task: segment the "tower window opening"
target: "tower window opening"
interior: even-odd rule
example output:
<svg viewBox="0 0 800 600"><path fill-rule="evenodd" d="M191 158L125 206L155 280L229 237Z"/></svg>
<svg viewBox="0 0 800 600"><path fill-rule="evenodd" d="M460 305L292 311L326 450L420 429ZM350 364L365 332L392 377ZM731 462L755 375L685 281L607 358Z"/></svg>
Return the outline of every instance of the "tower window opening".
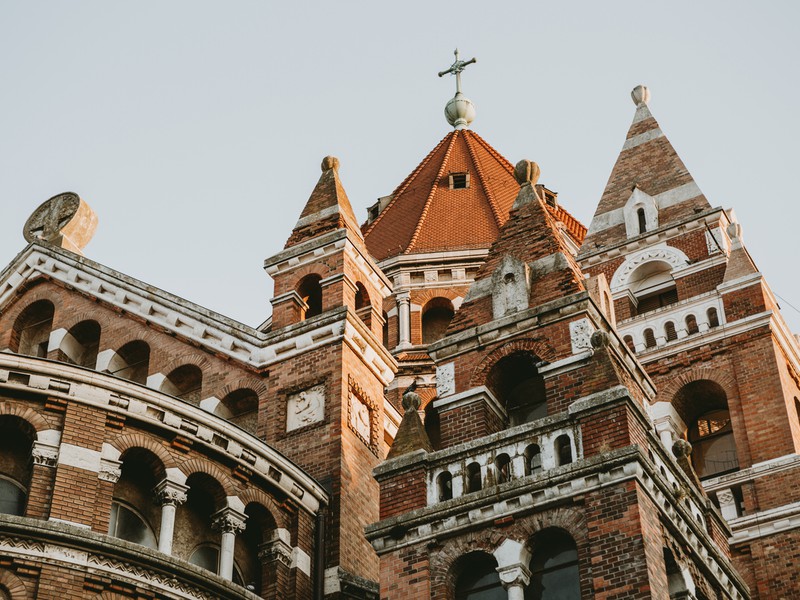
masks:
<svg viewBox="0 0 800 600"><path fill-rule="evenodd" d="M437 476L437 485L438 497L439 503L453 498L452 485L452 474L448 471L444 471Z"/></svg>
<svg viewBox="0 0 800 600"><path fill-rule="evenodd" d="M646 217L644 208L639 207L637 211L637 215L639 232L641 235L647 231L646 224Z"/></svg>
<svg viewBox="0 0 800 600"><path fill-rule="evenodd" d="M558 461L558 466L562 466L573 462L573 457L570 437L566 435L560 435L555 441L556 456Z"/></svg>
<svg viewBox="0 0 800 600"><path fill-rule="evenodd" d="M306 305L305 309L301 316L301 321L322 313L322 288L320 282L322 278L318 275L312 274L303 279L297 289L298 294Z"/></svg>
<svg viewBox="0 0 800 600"><path fill-rule="evenodd" d="M677 334L674 322L670 321L665 324L665 333L667 341L673 341L677 339Z"/></svg>
<svg viewBox="0 0 800 600"><path fill-rule="evenodd" d="M525 475L531 475L542 471L542 464L540 447L536 444L531 444L526 448L524 453L525 459Z"/></svg>
<svg viewBox="0 0 800 600"><path fill-rule="evenodd" d="M451 173L449 176L449 185L450 189L468 189L470 186L470 178L469 173L462 172L460 173Z"/></svg>
<svg viewBox="0 0 800 600"><path fill-rule="evenodd" d="M644 337L645 347L649 349L650 348L654 348L656 345L656 341L655 336L653 330L648 328L644 332Z"/></svg>
<svg viewBox="0 0 800 600"><path fill-rule="evenodd" d="M511 479L511 461L508 454L503 453L503 454L498 455L495 461L496 479L496 483L499 484L505 483Z"/></svg>
<svg viewBox="0 0 800 600"><path fill-rule="evenodd" d="M466 474L467 484L466 489L467 493L475 492L481 490L482 486L481 469L479 463L474 462L467 465Z"/></svg>
<svg viewBox="0 0 800 600"><path fill-rule="evenodd" d="M719 326L719 319L717 309L712 307L708 309L707 313L707 317L709 322L709 327L711 328Z"/></svg>

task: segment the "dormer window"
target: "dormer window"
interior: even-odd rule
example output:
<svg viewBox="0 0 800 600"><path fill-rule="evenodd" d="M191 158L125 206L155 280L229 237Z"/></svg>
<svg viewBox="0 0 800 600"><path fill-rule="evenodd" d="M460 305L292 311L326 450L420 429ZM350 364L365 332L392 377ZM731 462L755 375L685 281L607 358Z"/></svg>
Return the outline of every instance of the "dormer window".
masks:
<svg viewBox="0 0 800 600"><path fill-rule="evenodd" d="M462 172L460 173L450 173L449 178L449 185L450 189L468 189L470 182L470 177L469 173Z"/></svg>

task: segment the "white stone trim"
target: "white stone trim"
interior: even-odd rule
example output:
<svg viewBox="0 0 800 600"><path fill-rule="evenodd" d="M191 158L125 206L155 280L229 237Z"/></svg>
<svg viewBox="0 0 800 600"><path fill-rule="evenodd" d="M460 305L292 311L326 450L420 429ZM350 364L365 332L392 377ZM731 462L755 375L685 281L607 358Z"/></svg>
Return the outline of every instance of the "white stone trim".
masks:
<svg viewBox="0 0 800 600"><path fill-rule="evenodd" d="M311 558L301 547L293 547L291 557L290 569L295 568L299 570L307 576L311 578Z"/></svg>
<svg viewBox="0 0 800 600"><path fill-rule="evenodd" d="M629 150L643 144L665 136L660 128L653 128L626 140L623 145L622 151Z"/></svg>
<svg viewBox="0 0 800 600"><path fill-rule="evenodd" d="M795 502L783 506L750 514L729 521L733 534L729 540L730 544L738 544L751 542L757 539L777 534L784 531L800 529L800 502Z"/></svg>
<svg viewBox="0 0 800 600"><path fill-rule="evenodd" d="M659 243L640 251L629 254L621 265L617 269L612 277L610 285L612 293L616 293L630 283L630 278L637 268L647 263L656 261L668 263L672 269L677 269L689 264L689 259L682 251L676 248L669 246L665 243Z"/></svg>
<svg viewBox="0 0 800 600"><path fill-rule="evenodd" d="M101 452L93 450L72 444L62 443L59 449L59 453L58 464L70 466L97 473L100 473L101 459Z"/></svg>
<svg viewBox="0 0 800 600"><path fill-rule="evenodd" d="M441 413L450 410L478 402L484 402L495 415L503 421L506 417L506 413L504 408L487 387L483 386L479 386L460 393L437 399L434 403L434 407Z"/></svg>

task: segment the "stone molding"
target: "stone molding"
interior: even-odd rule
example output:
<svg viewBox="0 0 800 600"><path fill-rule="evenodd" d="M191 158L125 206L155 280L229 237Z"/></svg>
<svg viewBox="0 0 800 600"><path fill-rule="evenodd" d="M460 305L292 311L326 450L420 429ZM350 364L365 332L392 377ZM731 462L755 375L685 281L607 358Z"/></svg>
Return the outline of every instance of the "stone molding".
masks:
<svg viewBox="0 0 800 600"><path fill-rule="evenodd" d="M162 506L168 505L177 506L184 504L188 498L187 494L189 487L183 484L165 479L158 484L154 490L158 503Z"/></svg>

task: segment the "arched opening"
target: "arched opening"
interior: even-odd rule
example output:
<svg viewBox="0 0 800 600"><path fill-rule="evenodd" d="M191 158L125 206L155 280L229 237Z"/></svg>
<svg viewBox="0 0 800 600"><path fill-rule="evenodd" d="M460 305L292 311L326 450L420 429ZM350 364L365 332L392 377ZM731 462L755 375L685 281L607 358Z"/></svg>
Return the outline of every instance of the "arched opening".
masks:
<svg viewBox="0 0 800 600"><path fill-rule="evenodd" d="M437 450L441 448L441 428L439 411L434 407L434 400L430 400L425 407L424 412L425 415L424 424L425 431L434 449Z"/></svg>
<svg viewBox="0 0 800 600"><path fill-rule="evenodd" d="M630 277L629 289L637 299L636 314L640 315L678 302L677 288L671 273L673 268L667 263L662 261L651 261L640 266L634 270Z"/></svg>
<svg viewBox="0 0 800 600"><path fill-rule="evenodd" d="M251 389L245 388L241 388L231 392L224 397L214 412L249 432L255 434L257 425L259 398L256 392Z"/></svg>
<svg viewBox="0 0 800 600"><path fill-rule="evenodd" d="M637 209L637 218L638 224L639 234L643 234L647 231L646 224L646 219L645 208L641 207Z"/></svg>
<svg viewBox="0 0 800 600"><path fill-rule="evenodd" d="M108 535L148 547L154 549L158 547L157 529L160 525L160 510L153 500L153 489L166 476L162 462L151 452L141 448L132 448L122 455L121 475L114 486Z"/></svg>
<svg viewBox="0 0 800 600"><path fill-rule="evenodd" d="M547 415L546 397L544 379L538 373L536 365L539 361L534 355L528 352L522 351L513 353L501 359L493 366L488 375L486 385L500 402L505 406L510 426L534 421Z"/></svg>
<svg viewBox="0 0 800 600"><path fill-rule="evenodd" d="M160 391L174 396L196 405L200 403L203 376L200 368L195 365L190 364L177 367L167 375L161 386Z"/></svg>
<svg viewBox="0 0 800 600"><path fill-rule="evenodd" d="M710 328L717 327L719 326L719 319L717 309L712 307L707 310L707 317Z"/></svg>
<svg viewBox="0 0 800 600"><path fill-rule="evenodd" d="M422 340L423 344L430 344L443 338L450 323L454 315L454 309L451 301L445 298L434 298L425 304L422 313Z"/></svg>
<svg viewBox="0 0 800 600"><path fill-rule="evenodd" d="M528 475L536 474L542 471L541 451L538 444L532 444L527 446L524 452L525 462L525 474Z"/></svg>
<svg viewBox="0 0 800 600"><path fill-rule="evenodd" d="M188 488L186 503L177 507L175 525L175 538L173 544L173 555L212 572L218 573L220 533L212 529L212 515L225 506L225 491L215 479L204 473L194 473L185 481Z"/></svg>
<svg viewBox="0 0 800 600"><path fill-rule="evenodd" d="M496 457L495 462L496 482L498 485L510 481L511 477L511 460L508 454L502 453Z"/></svg>
<svg viewBox="0 0 800 600"><path fill-rule="evenodd" d="M623 340L626 345L631 352L635 352L635 345L633 339L631 335L627 335L625 336L624 336Z"/></svg>
<svg viewBox="0 0 800 600"><path fill-rule="evenodd" d="M140 340L136 340L127 343L119 349L109 363L108 372L118 377L140 384L145 384L149 373L150 346L145 342Z"/></svg>
<svg viewBox="0 0 800 600"><path fill-rule="evenodd" d="M390 349L389 328L389 318L387 313L383 311L382 315L383 319L382 330L382 342L385 348Z"/></svg>
<svg viewBox="0 0 800 600"><path fill-rule="evenodd" d="M672 321L668 321L665 325L664 330L665 328L665 336L667 341L673 341L677 339L677 333L675 325Z"/></svg>
<svg viewBox="0 0 800 600"><path fill-rule="evenodd" d="M444 471L438 475L436 480L438 501L442 502L453 498L452 483L452 474L448 471Z"/></svg>
<svg viewBox="0 0 800 600"><path fill-rule="evenodd" d="M372 314L372 310L370 298L367 289L361 282L357 282L356 284L355 305L356 313L359 317L367 326L371 326Z"/></svg>
<svg viewBox="0 0 800 600"><path fill-rule="evenodd" d="M501 583L497 569L497 562L494 557L484 552L477 551L468 554L460 558L455 566L458 573L455 584L455 600L506 600L508 596Z"/></svg>
<svg viewBox="0 0 800 600"><path fill-rule="evenodd" d="M470 493L482 490L482 478L480 465L476 462L468 463L466 470L466 492Z"/></svg>
<svg viewBox="0 0 800 600"><path fill-rule="evenodd" d="M648 328L644 330L643 334L645 346L648 349L656 347L656 341L654 333L652 329Z"/></svg>
<svg viewBox="0 0 800 600"><path fill-rule="evenodd" d="M681 568L670 549L665 547L663 551L666 573L668 581L668 591L671 598L679 598L690 597L687 595L682 595L688 592L692 592L695 590L690 590L687 584L687 575L690 579L690 575Z"/></svg>
<svg viewBox="0 0 800 600"><path fill-rule="evenodd" d="M710 380L698 380L682 387L675 396L672 403L678 413L688 426L687 439L692 445L692 462L695 470L701 479L738 470L739 466L735 442L726 394L720 385Z"/></svg>
<svg viewBox="0 0 800 600"><path fill-rule="evenodd" d="M45 358L48 352L49 338L52 328L54 313L54 304L47 300L39 300L31 304L22 311L13 324L10 347L12 351L20 354Z"/></svg>
<svg viewBox="0 0 800 600"><path fill-rule="evenodd" d="M561 529L550 528L536 534L532 541L533 554L530 565L531 576L530 583L525 592L525 600L580 600L580 580L577 547L572 537Z"/></svg>
<svg viewBox="0 0 800 600"><path fill-rule="evenodd" d="M686 330L689 335L697 334L699 331L698 325L696 319L694 315L690 314L685 318Z"/></svg>
<svg viewBox="0 0 800 600"><path fill-rule="evenodd" d="M32 472L31 454L36 434L35 430L27 421L15 416L5 415L0 418L0 513L21 516L25 513Z"/></svg>
<svg viewBox="0 0 800 600"><path fill-rule="evenodd" d="M557 464L559 466L570 464L573 462L573 456L571 440L568 435L562 434L556 438L554 446Z"/></svg>
<svg viewBox="0 0 800 600"><path fill-rule="evenodd" d="M99 323L93 320L87 320L79 323L70 328L61 343L59 349L59 360L83 367L92 368L96 366L101 330Z"/></svg>
<svg viewBox="0 0 800 600"><path fill-rule="evenodd" d="M277 528L273 517L265 507L257 503L250 503L245 508L246 519L244 531L236 536L234 555L235 562L234 577L235 580L237 569L242 579L242 584L258 594L267 597L272 597L275 595L268 595L265 586L274 578L271 573L266 572L258 558L260 546L271 539L271 534Z"/></svg>
<svg viewBox="0 0 800 600"><path fill-rule="evenodd" d="M303 278L298 286L297 292L307 307L301 313L301 321L315 316L321 314L322 310L322 288L320 283L321 277L316 274L312 274Z"/></svg>

